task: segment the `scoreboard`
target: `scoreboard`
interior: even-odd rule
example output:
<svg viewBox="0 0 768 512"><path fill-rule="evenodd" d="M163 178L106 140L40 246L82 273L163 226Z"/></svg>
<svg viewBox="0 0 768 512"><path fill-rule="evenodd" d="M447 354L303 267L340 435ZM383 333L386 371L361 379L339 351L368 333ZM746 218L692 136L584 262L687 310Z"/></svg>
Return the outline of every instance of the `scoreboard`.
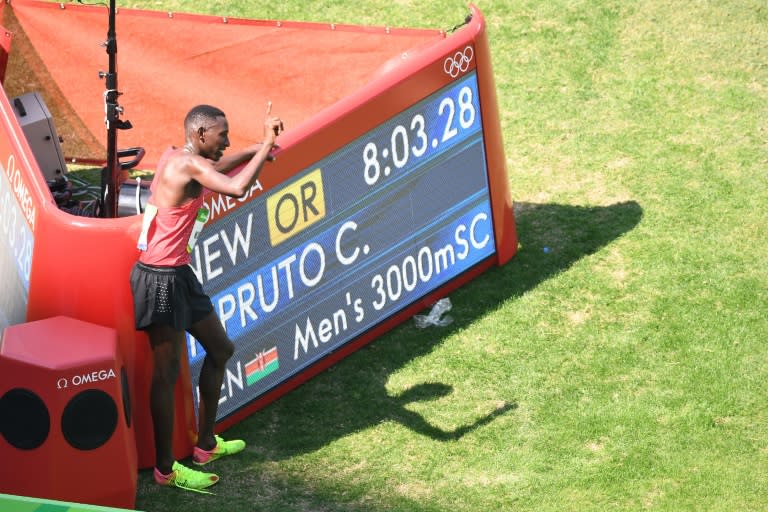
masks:
<svg viewBox="0 0 768 512"><path fill-rule="evenodd" d="M207 225L193 253L193 268L210 297L236 349L226 373L224 395L219 408L219 420L229 415L493 255L496 251L477 73L470 71L291 177L277 187ZM203 348L190 336L187 343L192 376L197 376L204 357ZM472 55L473 47L467 46L460 55Z"/></svg>

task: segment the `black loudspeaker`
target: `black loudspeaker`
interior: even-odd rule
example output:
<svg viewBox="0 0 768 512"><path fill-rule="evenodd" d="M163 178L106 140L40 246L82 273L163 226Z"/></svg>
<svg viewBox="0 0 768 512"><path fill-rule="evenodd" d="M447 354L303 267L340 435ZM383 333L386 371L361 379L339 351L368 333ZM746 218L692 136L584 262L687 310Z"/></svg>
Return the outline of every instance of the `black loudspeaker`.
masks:
<svg viewBox="0 0 768 512"><path fill-rule="evenodd" d="M0 341L0 477L0 493L133 509L135 502L137 475L137 454L131 419L129 382L120 352L116 330L66 317L56 317L6 328Z"/></svg>

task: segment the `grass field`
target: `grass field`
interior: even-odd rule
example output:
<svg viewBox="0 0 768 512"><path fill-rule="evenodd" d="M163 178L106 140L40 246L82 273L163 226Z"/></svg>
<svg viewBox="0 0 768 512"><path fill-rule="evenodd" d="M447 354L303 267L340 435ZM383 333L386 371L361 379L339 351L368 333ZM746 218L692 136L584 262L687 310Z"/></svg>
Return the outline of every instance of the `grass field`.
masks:
<svg viewBox="0 0 768 512"><path fill-rule="evenodd" d="M149 511L557 511L570 510L745 511L768 510L768 314L768 184L768 4L763 0L554 0L476 1L489 25L510 184L516 208L521 251L509 264L491 271L451 295L453 325L421 331L408 322L228 431L249 441L249 448L239 459L218 461L215 470L222 476L215 498L160 488L142 471L136 508ZM462 20L468 9L462 1L198 1L119 1L119 6L251 17L449 29Z"/></svg>

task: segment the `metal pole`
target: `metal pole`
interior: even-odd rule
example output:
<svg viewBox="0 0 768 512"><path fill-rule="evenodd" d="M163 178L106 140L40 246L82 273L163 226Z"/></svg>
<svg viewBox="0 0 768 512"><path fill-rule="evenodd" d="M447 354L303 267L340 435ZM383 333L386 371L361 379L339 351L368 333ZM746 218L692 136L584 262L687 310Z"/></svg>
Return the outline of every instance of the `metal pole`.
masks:
<svg viewBox="0 0 768 512"><path fill-rule="evenodd" d="M122 110L117 101L118 97L117 62L117 46L115 21L116 9L116 0L110 0L109 11L109 25L105 45L109 60L109 68L107 73L100 72L100 77L105 78L106 88L104 95L105 107L105 120L107 132L107 158L106 165L102 170L102 203L101 216L106 217L115 217L117 212L118 190L120 175L120 167L118 159L117 140L117 133L120 123L119 116Z"/></svg>

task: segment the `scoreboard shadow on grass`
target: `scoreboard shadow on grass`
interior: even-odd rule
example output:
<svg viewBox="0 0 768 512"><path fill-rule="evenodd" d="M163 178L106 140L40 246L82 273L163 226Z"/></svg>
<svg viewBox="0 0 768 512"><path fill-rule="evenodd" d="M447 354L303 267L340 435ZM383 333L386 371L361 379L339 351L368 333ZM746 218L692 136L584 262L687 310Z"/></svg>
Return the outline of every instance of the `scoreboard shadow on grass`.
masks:
<svg viewBox="0 0 768 512"><path fill-rule="evenodd" d="M582 258L596 252L633 229L641 220L643 212L638 202L628 201L605 206L576 206L557 204L517 203L515 209L521 245L515 258L510 264L490 270L451 294L453 309L450 314L454 321L449 326L417 329L412 321L403 324L270 406L265 411L234 427L234 433L253 440L254 444L269 447L266 458L279 460L314 451L334 441L384 422L394 422L435 441L456 441L517 408L516 400L500 388L495 403L477 399L486 404L487 412L477 417L475 405L467 407L467 420L447 428L442 428L429 418L410 409L408 404L437 400L451 394L455 389L450 383L437 381L420 382L394 397L386 388L391 376L414 360L427 355L438 347L444 338L467 327L505 302L523 295L551 277L565 271ZM265 458L265 454L249 452L254 461Z"/></svg>

